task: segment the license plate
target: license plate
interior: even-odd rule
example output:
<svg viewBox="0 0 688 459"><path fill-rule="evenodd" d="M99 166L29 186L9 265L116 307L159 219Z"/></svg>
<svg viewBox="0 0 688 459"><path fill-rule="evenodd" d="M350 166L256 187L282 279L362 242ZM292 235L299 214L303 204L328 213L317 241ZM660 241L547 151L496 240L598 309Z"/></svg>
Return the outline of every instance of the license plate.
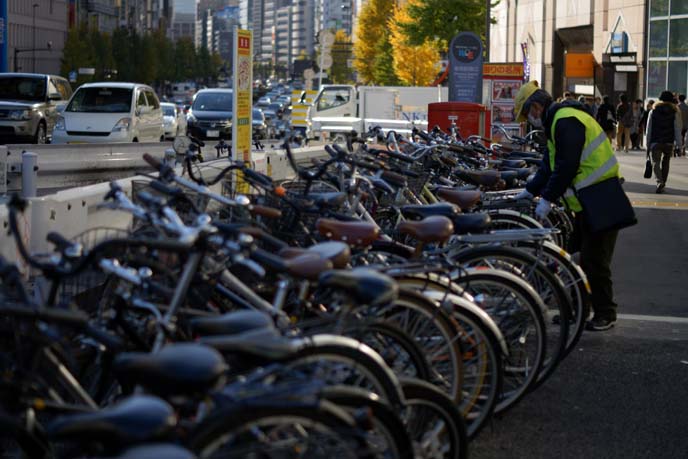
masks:
<svg viewBox="0 0 688 459"><path fill-rule="evenodd" d="M206 136L212 138L220 137L219 136L219 130L209 130L207 131L206 132Z"/></svg>

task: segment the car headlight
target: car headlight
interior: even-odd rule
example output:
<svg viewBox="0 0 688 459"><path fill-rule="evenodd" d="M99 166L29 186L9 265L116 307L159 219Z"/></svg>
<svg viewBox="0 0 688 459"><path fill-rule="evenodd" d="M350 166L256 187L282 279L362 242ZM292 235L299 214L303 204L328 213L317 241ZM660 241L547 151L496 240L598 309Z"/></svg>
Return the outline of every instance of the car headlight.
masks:
<svg viewBox="0 0 688 459"><path fill-rule="evenodd" d="M65 130L65 118L62 116L58 116L55 123L54 130Z"/></svg>
<svg viewBox="0 0 688 459"><path fill-rule="evenodd" d="M123 118L118 121L115 125L112 130L112 132L125 132L129 130L131 125L131 118L126 117L128 118Z"/></svg>
<svg viewBox="0 0 688 459"><path fill-rule="evenodd" d="M8 119L15 120L29 120L31 117L31 110L12 110L8 112Z"/></svg>
<svg viewBox="0 0 688 459"><path fill-rule="evenodd" d="M187 124L191 126L192 126L196 124L197 120L194 115L189 114L187 117Z"/></svg>

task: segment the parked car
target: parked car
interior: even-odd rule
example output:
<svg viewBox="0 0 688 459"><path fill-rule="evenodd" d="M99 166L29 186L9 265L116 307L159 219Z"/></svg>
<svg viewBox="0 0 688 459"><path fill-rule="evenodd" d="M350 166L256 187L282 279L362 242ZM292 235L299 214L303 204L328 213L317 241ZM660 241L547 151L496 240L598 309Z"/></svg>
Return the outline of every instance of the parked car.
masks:
<svg viewBox="0 0 688 459"><path fill-rule="evenodd" d="M267 139L267 127L264 115L262 111L258 108L252 108L252 137L254 140L259 139Z"/></svg>
<svg viewBox="0 0 688 459"><path fill-rule="evenodd" d="M100 143L123 142L151 142L164 140L163 115L159 100L152 88L146 85L135 83L102 82L85 84L79 87L58 119L53 134L53 143Z"/></svg>
<svg viewBox="0 0 688 459"><path fill-rule="evenodd" d="M276 102L281 103L285 106L291 105L291 96L287 95L281 95L276 101Z"/></svg>
<svg viewBox="0 0 688 459"><path fill-rule="evenodd" d="M72 94L71 86L67 80L59 76L42 74L14 73L0 73L0 143L35 143L42 144L47 142L51 139L54 126L59 115L57 110L66 104Z"/></svg>
<svg viewBox="0 0 688 459"><path fill-rule="evenodd" d="M172 103L161 103L161 107L163 112L164 130L165 138L174 138L180 134L186 132L186 120L185 116L178 106Z"/></svg>
<svg viewBox="0 0 688 459"><path fill-rule="evenodd" d="M264 114L266 119L271 120L277 118L281 118L283 114L284 109L284 105L280 103L276 102L271 104L266 108L262 110Z"/></svg>
<svg viewBox="0 0 688 459"><path fill-rule="evenodd" d="M232 120L233 90L225 88L212 88L200 90L196 94L192 105L187 116L187 133L194 137L201 139L231 139L232 131Z"/></svg>
<svg viewBox="0 0 688 459"><path fill-rule="evenodd" d="M264 108L268 106L271 102L271 100L269 97L265 96L259 98L257 103L255 105L260 108Z"/></svg>

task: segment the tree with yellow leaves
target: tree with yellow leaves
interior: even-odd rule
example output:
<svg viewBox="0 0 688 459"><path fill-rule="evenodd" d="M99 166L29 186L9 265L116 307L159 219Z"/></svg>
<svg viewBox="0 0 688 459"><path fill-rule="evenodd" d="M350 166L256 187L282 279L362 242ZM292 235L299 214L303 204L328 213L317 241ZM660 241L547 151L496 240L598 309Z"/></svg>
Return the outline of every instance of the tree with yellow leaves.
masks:
<svg viewBox="0 0 688 459"><path fill-rule="evenodd" d="M428 40L419 45L410 44L404 30L404 25L414 22L409 13L409 8L420 0L410 0L402 7L395 7L392 17L389 21L390 41L392 47L393 65L395 74L403 83L413 86L426 86L432 84L440 69L440 55L438 49L439 43Z"/></svg>
<svg viewBox="0 0 688 459"><path fill-rule="evenodd" d="M354 66L358 73L358 78L367 84L389 84L387 78L395 78L389 54L381 53L381 50L390 48L387 25L393 14L396 0L370 0L362 7L358 20L358 25L356 31L356 41L354 45Z"/></svg>

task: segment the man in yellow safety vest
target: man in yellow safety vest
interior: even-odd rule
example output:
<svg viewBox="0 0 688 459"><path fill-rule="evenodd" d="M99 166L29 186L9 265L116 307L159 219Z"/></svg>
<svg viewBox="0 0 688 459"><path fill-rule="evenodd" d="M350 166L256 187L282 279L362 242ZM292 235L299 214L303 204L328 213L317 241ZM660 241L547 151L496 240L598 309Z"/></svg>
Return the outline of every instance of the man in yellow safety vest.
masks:
<svg viewBox="0 0 688 459"><path fill-rule="evenodd" d="M548 151L538 172L518 197L531 199L535 196L541 196L535 212L538 218L544 219L551 210L551 203L562 199L567 207L576 214L577 237L580 242L580 263L589 280L591 289L591 300L594 316L586 325L587 330L601 331L613 328L617 317L617 306L614 300L611 272L611 263L617 238L618 230L613 230L593 233L586 227L580 203L574 191L619 175L619 167L607 136L596 120L577 101L565 101L561 103L553 103L552 98L547 92L539 88L537 82L532 81L522 86L515 98L515 110L519 122L527 121L535 128L544 130L548 143Z"/></svg>

